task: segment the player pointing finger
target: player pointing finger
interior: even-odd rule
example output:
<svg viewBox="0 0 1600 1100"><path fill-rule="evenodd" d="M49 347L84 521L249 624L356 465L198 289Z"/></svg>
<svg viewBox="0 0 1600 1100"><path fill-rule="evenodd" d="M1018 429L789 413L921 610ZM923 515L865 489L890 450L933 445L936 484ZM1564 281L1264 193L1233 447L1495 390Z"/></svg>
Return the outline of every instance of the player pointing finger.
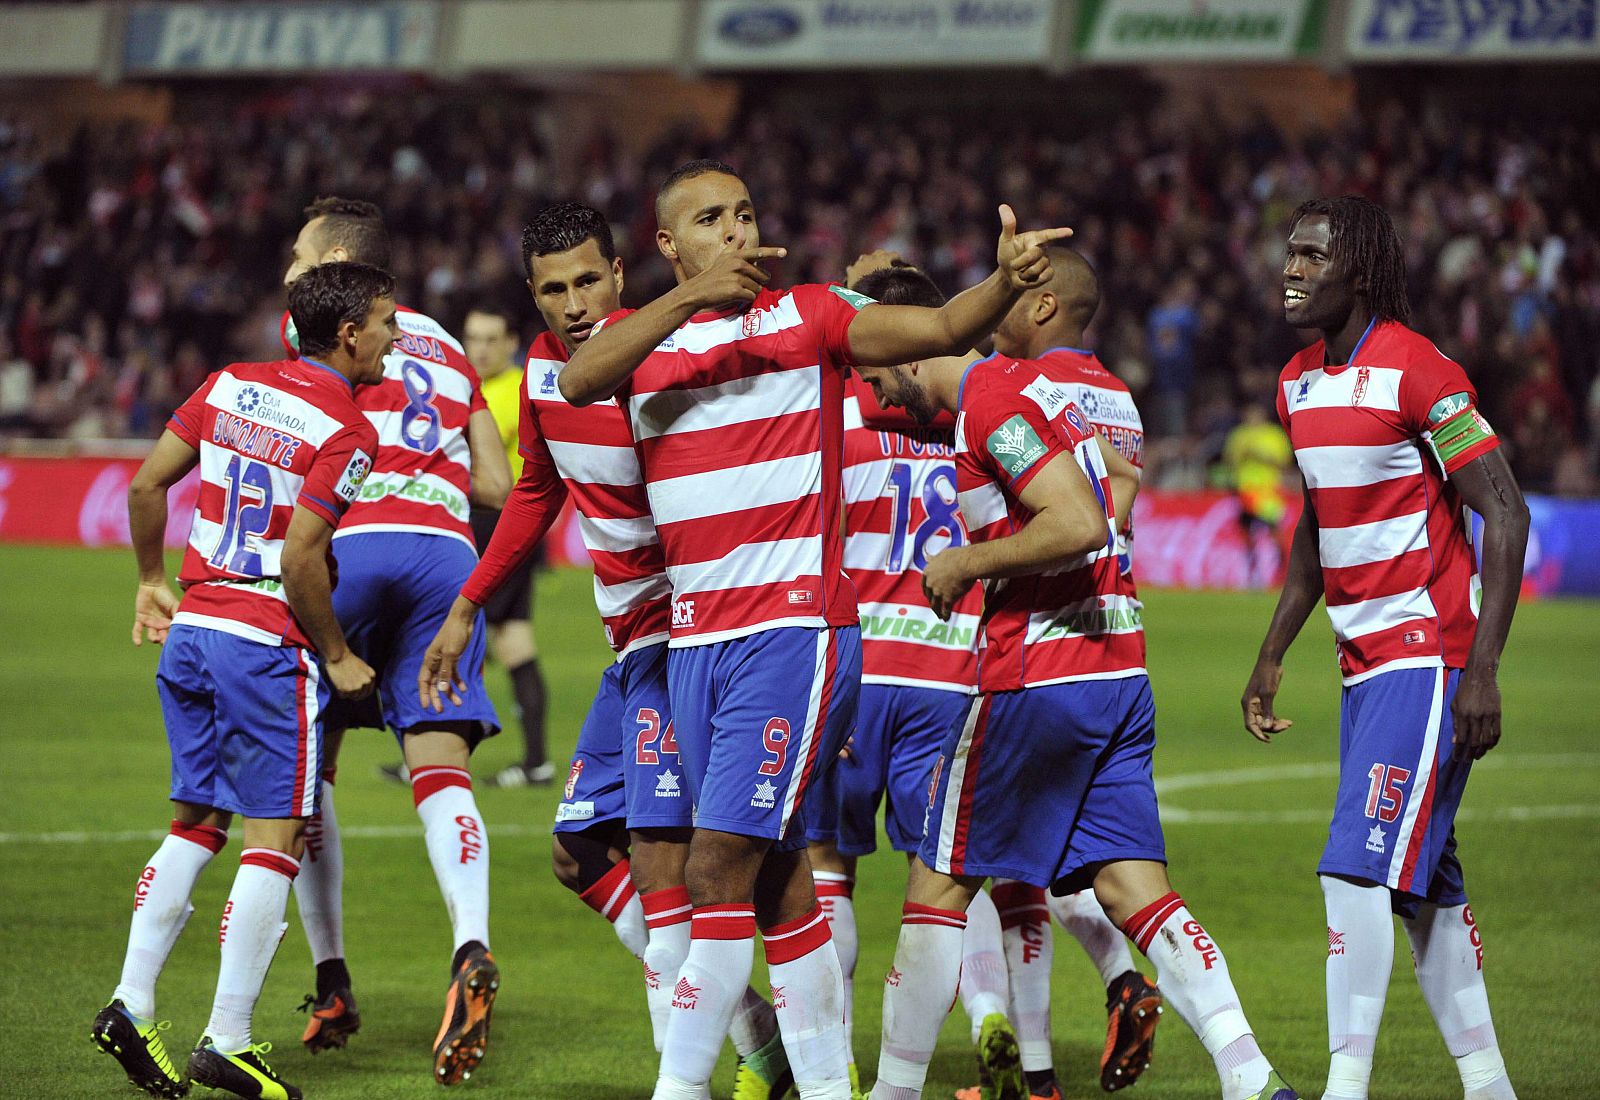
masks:
<svg viewBox="0 0 1600 1100"><path fill-rule="evenodd" d="M1071 236L1073 231L1067 227L1034 230L1018 234L1016 216L1009 204L1000 204L999 211L1001 230L997 251L997 262L1013 286L1018 292L1048 283L1053 275L1046 249L1047 244Z"/></svg>

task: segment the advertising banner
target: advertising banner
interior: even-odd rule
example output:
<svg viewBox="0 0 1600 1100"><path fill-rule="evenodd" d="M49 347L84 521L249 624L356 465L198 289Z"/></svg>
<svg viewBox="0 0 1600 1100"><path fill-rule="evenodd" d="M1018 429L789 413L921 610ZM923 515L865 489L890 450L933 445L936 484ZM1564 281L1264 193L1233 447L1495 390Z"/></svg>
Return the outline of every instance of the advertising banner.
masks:
<svg viewBox="0 0 1600 1100"><path fill-rule="evenodd" d="M901 65L1038 65L1050 60L1054 4L1051 0L708 0L702 5L697 39L699 63L708 68L883 67Z"/></svg>
<svg viewBox="0 0 1600 1100"><path fill-rule="evenodd" d="M1076 39L1080 60L1091 62L1215 61L1257 61L1286 60L1314 55L1320 47L1324 0L1206 0L1202 2L1174 2L1170 0L1085 0L1081 7Z"/></svg>
<svg viewBox="0 0 1600 1100"><path fill-rule="evenodd" d="M439 6L431 0L376 0L372 2L188 3L136 3L129 11L122 53L124 69L128 75L181 74L283 73L361 69L425 69L435 65L439 35Z"/></svg>
<svg viewBox="0 0 1600 1100"><path fill-rule="evenodd" d="M1192 589L1264 589L1281 585L1290 533L1298 519L1300 500L1295 496L1280 528L1247 545L1235 496L1221 491L1169 492L1149 490L1140 493L1135 508L1134 575L1140 586ZM128 546L127 490L140 463L137 459L0 457L0 544L11 543L111 547ZM1591 551L1600 541L1600 501L1529 497L1532 525L1527 555L1525 594L1600 596L1600 556ZM170 491L166 545L177 549L186 543L199 486L198 472L192 472ZM544 542L551 565L589 565L569 502Z"/></svg>
<svg viewBox="0 0 1600 1100"><path fill-rule="evenodd" d="M1352 61L1416 61L1600 59L1596 0L1354 0L1347 15L1347 53Z"/></svg>

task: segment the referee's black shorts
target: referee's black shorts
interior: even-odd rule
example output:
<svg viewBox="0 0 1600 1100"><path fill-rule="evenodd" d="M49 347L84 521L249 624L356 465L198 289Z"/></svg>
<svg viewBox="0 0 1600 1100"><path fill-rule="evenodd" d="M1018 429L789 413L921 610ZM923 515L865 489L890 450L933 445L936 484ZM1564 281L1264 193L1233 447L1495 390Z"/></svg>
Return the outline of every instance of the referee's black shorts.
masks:
<svg viewBox="0 0 1600 1100"><path fill-rule="evenodd" d="M483 607L487 623L492 626L512 621L531 621L535 571L543 566L545 554L542 541L527 559L509 576L501 587ZM471 510L470 521L480 556L487 546L500 515L499 510L475 508Z"/></svg>

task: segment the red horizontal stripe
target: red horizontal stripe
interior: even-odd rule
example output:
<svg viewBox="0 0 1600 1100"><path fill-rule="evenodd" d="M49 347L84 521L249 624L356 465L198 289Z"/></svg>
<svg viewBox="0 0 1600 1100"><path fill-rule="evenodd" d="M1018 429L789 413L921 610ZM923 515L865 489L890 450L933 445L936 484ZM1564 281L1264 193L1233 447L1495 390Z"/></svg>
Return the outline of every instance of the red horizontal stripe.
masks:
<svg viewBox="0 0 1600 1100"><path fill-rule="evenodd" d="M638 639L670 633L670 598L662 597L643 604L636 608L621 615L605 617L603 621L608 631L612 647L620 652Z"/></svg>
<svg viewBox="0 0 1600 1100"><path fill-rule="evenodd" d="M621 908L634 893L631 883L629 862L625 859L615 864L593 884L579 894L579 898L589 907L609 920L615 921L614 908L619 914Z"/></svg>
<svg viewBox="0 0 1600 1100"><path fill-rule="evenodd" d="M770 966L791 962L831 943L831 930L829 922L819 907L814 907L810 914L797 920L775 925L763 931L763 944L766 960Z"/></svg>
<svg viewBox="0 0 1600 1100"><path fill-rule="evenodd" d="M1044 890L1031 884L1015 881L996 883L991 890L991 897L1002 918L1003 927L1010 927L1004 923L1007 913L1019 913L1037 910L1043 911L1048 920L1048 912Z"/></svg>
<svg viewBox="0 0 1600 1100"><path fill-rule="evenodd" d="M550 441L599 446L632 448L634 442L625 416L615 402L605 402L583 407L571 406L559 400L531 402L532 415L542 438Z"/></svg>
<svg viewBox="0 0 1600 1100"><path fill-rule="evenodd" d="M1291 409L1291 433L1295 448L1330 446L1371 446L1394 445L1407 441L1413 435L1401 423L1401 414L1397 411L1375 409L1363 406L1357 412L1347 406Z"/></svg>
<svg viewBox="0 0 1600 1100"><path fill-rule="evenodd" d="M227 842L227 834L225 830L205 824L186 824L177 820L171 820L170 834L205 848L213 854L220 852Z"/></svg>
<svg viewBox="0 0 1600 1100"><path fill-rule="evenodd" d="M1326 601L1329 606L1341 606L1411 591L1429 585L1433 565L1433 552L1429 547L1423 547L1386 560L1339 568L1324 567L1322 571Z"/></svg>
<svg viewBox="0 0 1600 1100"><path fill-rule="evenodd" d="M292 880L296 877L300 866L299 862L286 854L274 850L261 848L249 848L241 854L241 866L258 866L279 873Z"/></svg>
<svg viewBox="0 0 1600 1100"><path fill-rule="evenodd" d="M691 919L692 908L687 888L680 885L642 894L640 898L648 928L666 927L686 922Z"/></svg>
<svg viewBox="0 0 1600 1100"><path fill-rule="evenodd" d="M756 463L814 453L820 446L822 417L820 410L814 409L699 430L675 432L642 440L638 448L652 481L735 469Z"/></svg>
<svg viewBox="0 0 1600 1100"><path fill-rule="evenodd" d="M1310 495L1319 525L1325 527L1347 527L1412 514L1422 509L1427 501L1426 475L1418 474L1389 479L1371 485L1333 488L1312 489Z"/></svg>
<svg viewBox="0 0 1600 1100"><path fill-rule="evenodd" d="M729 354L729 345L719 345L704 353L653 353L633 376L633 391L639 393L702 388L744 378L815 366L817 362L814 356L797 356L792 344L797 336L804 338L807 333L807 323L739 341L737 354ZM764 311L781 299L773 299L771 303L758 301L758 307Z"/></svg>
<svg viewBox="0 0 1600 1100"><path fill-rule="evenodd" d="M694 601L693 622L672 628L673 637L685 637L741 629L784 618L823 616L828 626L857 626L856 606L853 592L841 573L822 592L822 599L806 603L790 603L789 592L810 587L814 592L819 581L812 579L809 583L799 579L716 591L685 593L679 601Z"/></svg>
<svg viewBox="0 0 1600 1100"><path fill-rule="evenodd" d="M966 913L962 911L950 910L908 902L904 903L902 910L902 924L934 924L960 928L964 928L967 921Z"/></svg>
<svg viewBox="0 0 1600 1100"><path fill-rule="evenodd" d="M1137 912L1124 923L1122 930L1145 953L1157 930L1184 904L1180 895L1175 890L1159 898Z"/></svg>
<svg viewBox="0 0 1600 1100"><path fill-rule="evenodd" d="M452 787L461 787L470 791L472 787L470 774L462 769L442 767L425 767L414 770L410 773L413 792L414 805L420 806L425 800L442 790Z"/></svg>
<svg viewBox="0 0 1600 1100"><path fill-rule="evenodd" d="M724 512L718 515L672 522L658 522L657 531L666 559L673 562L702 562L720 559L745 544L807 537L820 539L822 518L819 492L795 500ZM735 508L738 501L729 500L726 507Z"/></svg>
<svg viewBox="0 0 1600 1100"><path fill-rule="evenodd" d="M815 892L818 898L849 898L853 896L853 883L849 881L839 881L817 880L815 884Z"/></svg>
<svg viewBox="0 0 1600 1100"><path fill-rule="evenodd" d="M707 939L730 940L753 939L756 931L756 925L753 906L713 906L695 909L691 923L691 939Z"/></svg>

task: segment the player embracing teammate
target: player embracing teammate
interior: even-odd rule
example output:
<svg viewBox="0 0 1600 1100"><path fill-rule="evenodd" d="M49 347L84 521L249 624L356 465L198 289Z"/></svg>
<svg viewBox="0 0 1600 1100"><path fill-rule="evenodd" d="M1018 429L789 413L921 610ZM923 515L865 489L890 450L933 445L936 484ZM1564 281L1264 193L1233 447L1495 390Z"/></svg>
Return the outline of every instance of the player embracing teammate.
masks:
<svg viewBox="0 0 1600 1100"><path fill-rule="evenodd" d="M680 749L697 816L685 874L692 911L690 947L675 988L655 1098L705 1098L712 1068L750 973L756 927L763 931L778 1020L797 1091L807 1099L850 1096L839 964L804 855L805 832L821 809L807 794L835 759L854 715L861 660L855 601L842 569L839 506L844 369L851 363L895 362L963 351L994 325L1025 287L1049 274L1042 246L1065 230L1017 234L1006 207L996 274L939 309L876 305L841 288L814 284L772 291L760 262L782 256L783 249L761 247L754 204L734 169L704 160L677 168L657 192L658 246L672 265L679 286L647 307L610 318L575 353L558 379L562 394L580 406L616 395L629 419L673 591L668 677Z"/></svg>
<svg viewBox="0 0 1600 1100"><path fill-rule="evenodd" d="M1106 912L1155 964L1163 993L1213 1057L1225 1100L1291 1100L1295 1096L1262 1053L1239 1002L1220 949L1169 883L1151 770L1155 713L1145 668L1140 603L1121 566L1118 537L1138 483L1137 470L1089 425L1066 385L1073 374L1058 365L1069 311L1052 312L1066 296L1054 277L1022 297L995 331L996 356L969 366L938 359L895 369L862 369L880 399L926 421L941 410L956 415L958 495L972 544L948 549L929 562L923 582L933 610L944 616L980 580L985 583L984 632L977 696L961 725L950 732L937 762L926 830L909 882L899 945L885 988L883 1045L873 1100L917 1100L939 1030L957 987L966 906L985 877L997 876L1066 891L1091 885ZM1032 314L1047 323L1022 323Z"/></svg>
<svg viewBox="0 0 1600 1100"><path fill-rule="evenodd" d="M1482 971L1481 935L1467 898L1452 825L1473 763L1500 741L1501 707L1496 673L1517 601L1528 533L1528 512L1497 436L1477 409L1477 394L1461 368L1409 327L1404 250L1388 214L1365 198L1350 196L1307 202L1293 215L1283 275L1284 316L1294 327L1320 330L1322 337L1291 360L1280 377L1276 406L1306 483L1303 511L1294 534L1286 580L1242 700L1246 728L1263 743L1292 725L1274 713L1284 654L1320 598L1325 599L1337 642L1344 687L1340 719L1340 777L1327 844L1318 867L1327 913L1326 983L1330 1060L1326 1100L1365 1100L1394 954L1393 913L1405 923L1419 986L1458 1068L1467 1100L1515 1100L1493 1027ZM1475 559L1467 508L1483 516L1482 581Z"/></svg>

